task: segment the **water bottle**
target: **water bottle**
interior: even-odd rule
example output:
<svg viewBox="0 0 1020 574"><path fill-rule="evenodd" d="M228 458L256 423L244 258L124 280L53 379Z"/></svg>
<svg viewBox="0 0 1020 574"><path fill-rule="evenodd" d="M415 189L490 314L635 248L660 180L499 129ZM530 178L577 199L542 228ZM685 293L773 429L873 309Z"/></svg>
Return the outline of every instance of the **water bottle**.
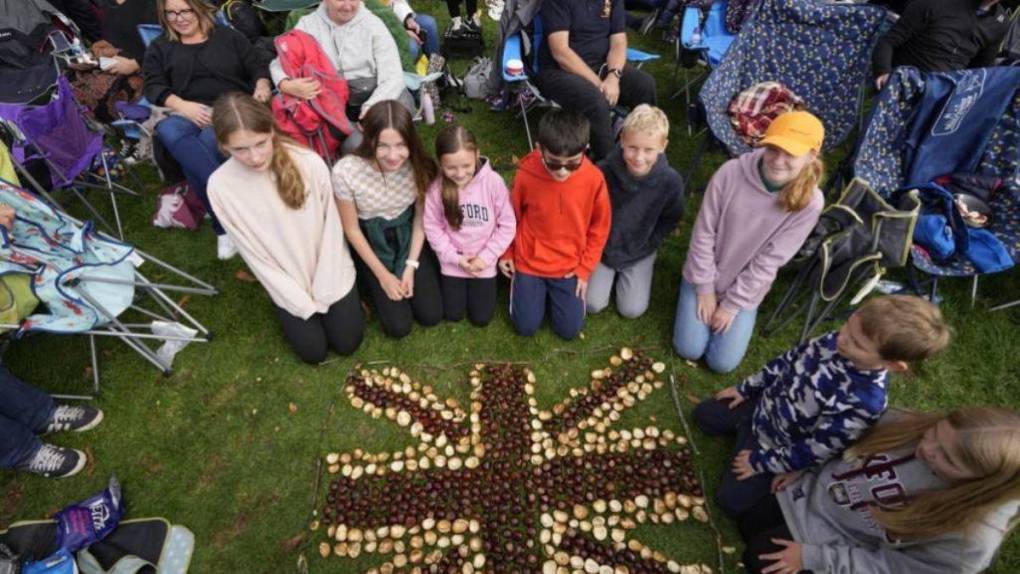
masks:
<svg viewBox="0 0 1020 574"><path fill-rule="evenodd" d="M700 46L702 42L702 35L700 25L695 27L691 39L691 47L695 47L695 48Z"/></svg>
<svg viewBox="0 0 1020 574"><path fill-rule="evenodd" d="M421 102L424 120L427 125L434 125L436 120L435 111L432 100L428 92L423 90L421 97Z"/></svg>

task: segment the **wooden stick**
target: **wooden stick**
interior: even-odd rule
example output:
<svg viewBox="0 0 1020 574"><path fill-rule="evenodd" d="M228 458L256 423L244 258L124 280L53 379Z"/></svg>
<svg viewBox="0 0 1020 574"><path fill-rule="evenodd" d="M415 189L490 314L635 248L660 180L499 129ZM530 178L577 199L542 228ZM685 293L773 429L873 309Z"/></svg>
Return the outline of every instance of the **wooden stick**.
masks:
<svg viewBox="0 0 1020 574"><path fill-rule="evenodd" d="M695 455L700 455L700 452L696 445L694 438L685 416L679 400L675 377L673 371L671 371L670 378L670 387L674 405L685 431L687 439Z"/></svg>

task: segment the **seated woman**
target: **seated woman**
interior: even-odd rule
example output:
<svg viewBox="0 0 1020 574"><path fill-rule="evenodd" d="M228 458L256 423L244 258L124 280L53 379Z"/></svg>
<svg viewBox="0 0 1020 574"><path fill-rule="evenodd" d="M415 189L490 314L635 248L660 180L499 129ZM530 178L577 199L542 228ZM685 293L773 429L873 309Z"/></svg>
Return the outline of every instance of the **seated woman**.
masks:
<svg viewBox="0 0 1020 574"><path fill-rule="evenodd" d="M297 145L276 132L271 111L249 95L233 92L218 99L213 109L212 119L217 142L230 157L209 178L209 198L222 224L238 248L242 257L270 295L286 339L301 359L309 363L320 363L326 358L327 346L343 356L353 353L362 342L363 316L355 280L355 268L347 246L333 195L329 169L321 158L313 152Z"/></svg>
<svg viewBox="0 0 1020 574"><path fill-rule="evenodd" d="M758 306L769 291L779 269L793 257L818 221L824 202L818 184L824 172L824 166L818 157L824 137L824 128L820 120L807 112L795 111L779 115L769 127L760 148L724 163L710 180L694 226L683 271L673 333L673 347L677 354L689 360L704 358L710 370L722 373L734 370L742 360L753 332Z"/></svg>
<svg viewBox="0 0 1020 574"><path fill-rule="evenodd" d="M253 47L242 34L232 29L214 26L213 9L201 0L157 0L158 15L165 32L150 45L145 54L144 67L144 95L152 104L169 108L173 113L156 125L156 136L182 167L190 187L201 199L212 219L213 229L218 237L217 254L220 259L230 259L237 251L226 234L209 202L206 190L207 179L223 160L217 148L211 124L211 104L222 94L233 91L252 93L257 100L265 102L272 96L268 70L260 61Z"/></svg>
<svg viewBox="0 0 1020 574"><path fill-rule="evenodd" d="M437 259L425 241L423 222L424 199L427 188L437 175L436 165L426 154L414 126L410 112L395 100L386 100L373 106L363 118L364 139L355 152L339 160L333 168L333 182L345 235L356 253L359 277L367 287L378 313L385 335L399 339L410 333L413 318L425 326L434 326L444 317Z"/></svg>
<svg viewBox="0 0 1020 574"><path fill-rule="evenodd" d="M361 0L324 0L315 11L302 17L294 27L315 38L342 78L348 82L349 96L347 111L351 120L361 120L373 105L384 100L398 100L410 111L414 111L414 100L406 88L398 50L394 38L380 18L370 12ZM313 99L323 87L315 78L289 78L285 74L279 60L275 59L270 65L273 81L282 93L305 99ZM353 151L360 145L362 134L356 131L345 139L341 151L346 154Z"/></svg>
<svg viewBox="0 0 1020 574"><path fill-rule="evenodd" d="M948 572L970 574L987 569L1014 522L1020 501L1020 413L998 407L963 407L945 415L891 411L843 456L796 477L780 476L773 482L775 493L738 518L738 526L746 545L743 561L749 573L847 572L932 574Z"/></svg>
<svg viewBox="0 0 1020 574"><path fill-rule="evenodd" d="M141 63L146 52L137 27L142 24L159 24L155 0L109 0L103 11L100 39L91 45L92 55L100 65L96 68L77 70L71 79L76 99L93 113L98 120L105 123L115 120L118 116L115 106L116 101L134 101L141 95L142 87Z"/></svg>

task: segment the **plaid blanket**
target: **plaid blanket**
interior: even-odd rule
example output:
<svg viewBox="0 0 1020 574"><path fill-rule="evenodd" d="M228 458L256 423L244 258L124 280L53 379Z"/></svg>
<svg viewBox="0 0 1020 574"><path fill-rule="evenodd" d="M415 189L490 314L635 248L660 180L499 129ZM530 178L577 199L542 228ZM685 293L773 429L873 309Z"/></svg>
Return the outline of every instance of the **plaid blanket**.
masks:
<svg viewBox="0 0 1020 574"><path fill-rule="evenodd" d="M731 102L728 108L731 123L737 135L749 146L754 147L764 135L771 122L778 116L788 111L804 109L804 101L781 83L772 81L766 81L754 85L737 94Z"/></svg>

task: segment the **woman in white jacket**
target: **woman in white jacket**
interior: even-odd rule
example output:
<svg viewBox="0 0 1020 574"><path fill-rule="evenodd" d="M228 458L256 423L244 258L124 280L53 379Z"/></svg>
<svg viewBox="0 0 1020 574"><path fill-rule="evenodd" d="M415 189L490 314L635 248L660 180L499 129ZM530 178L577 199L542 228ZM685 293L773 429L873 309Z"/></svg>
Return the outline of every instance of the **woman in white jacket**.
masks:
<svg viewBox="0 0 1020 574"><path fill-rule="evenodd" d="M406 88L397 45L386 25L359 0L323 0L315 11L300 18L295 28L314 37L341 77L347 81L349 89L348 115L352 121L360 120L375 103L386 100L398 100L413 113L415 108L413 98ZM304 99L314 99L323 87L315 78L290 78L285 75L278 58L269 65L272 79L281 92ZM355 131L343 141L342 150L345 154L356 149L362 139L360 131Z"/></svg>

